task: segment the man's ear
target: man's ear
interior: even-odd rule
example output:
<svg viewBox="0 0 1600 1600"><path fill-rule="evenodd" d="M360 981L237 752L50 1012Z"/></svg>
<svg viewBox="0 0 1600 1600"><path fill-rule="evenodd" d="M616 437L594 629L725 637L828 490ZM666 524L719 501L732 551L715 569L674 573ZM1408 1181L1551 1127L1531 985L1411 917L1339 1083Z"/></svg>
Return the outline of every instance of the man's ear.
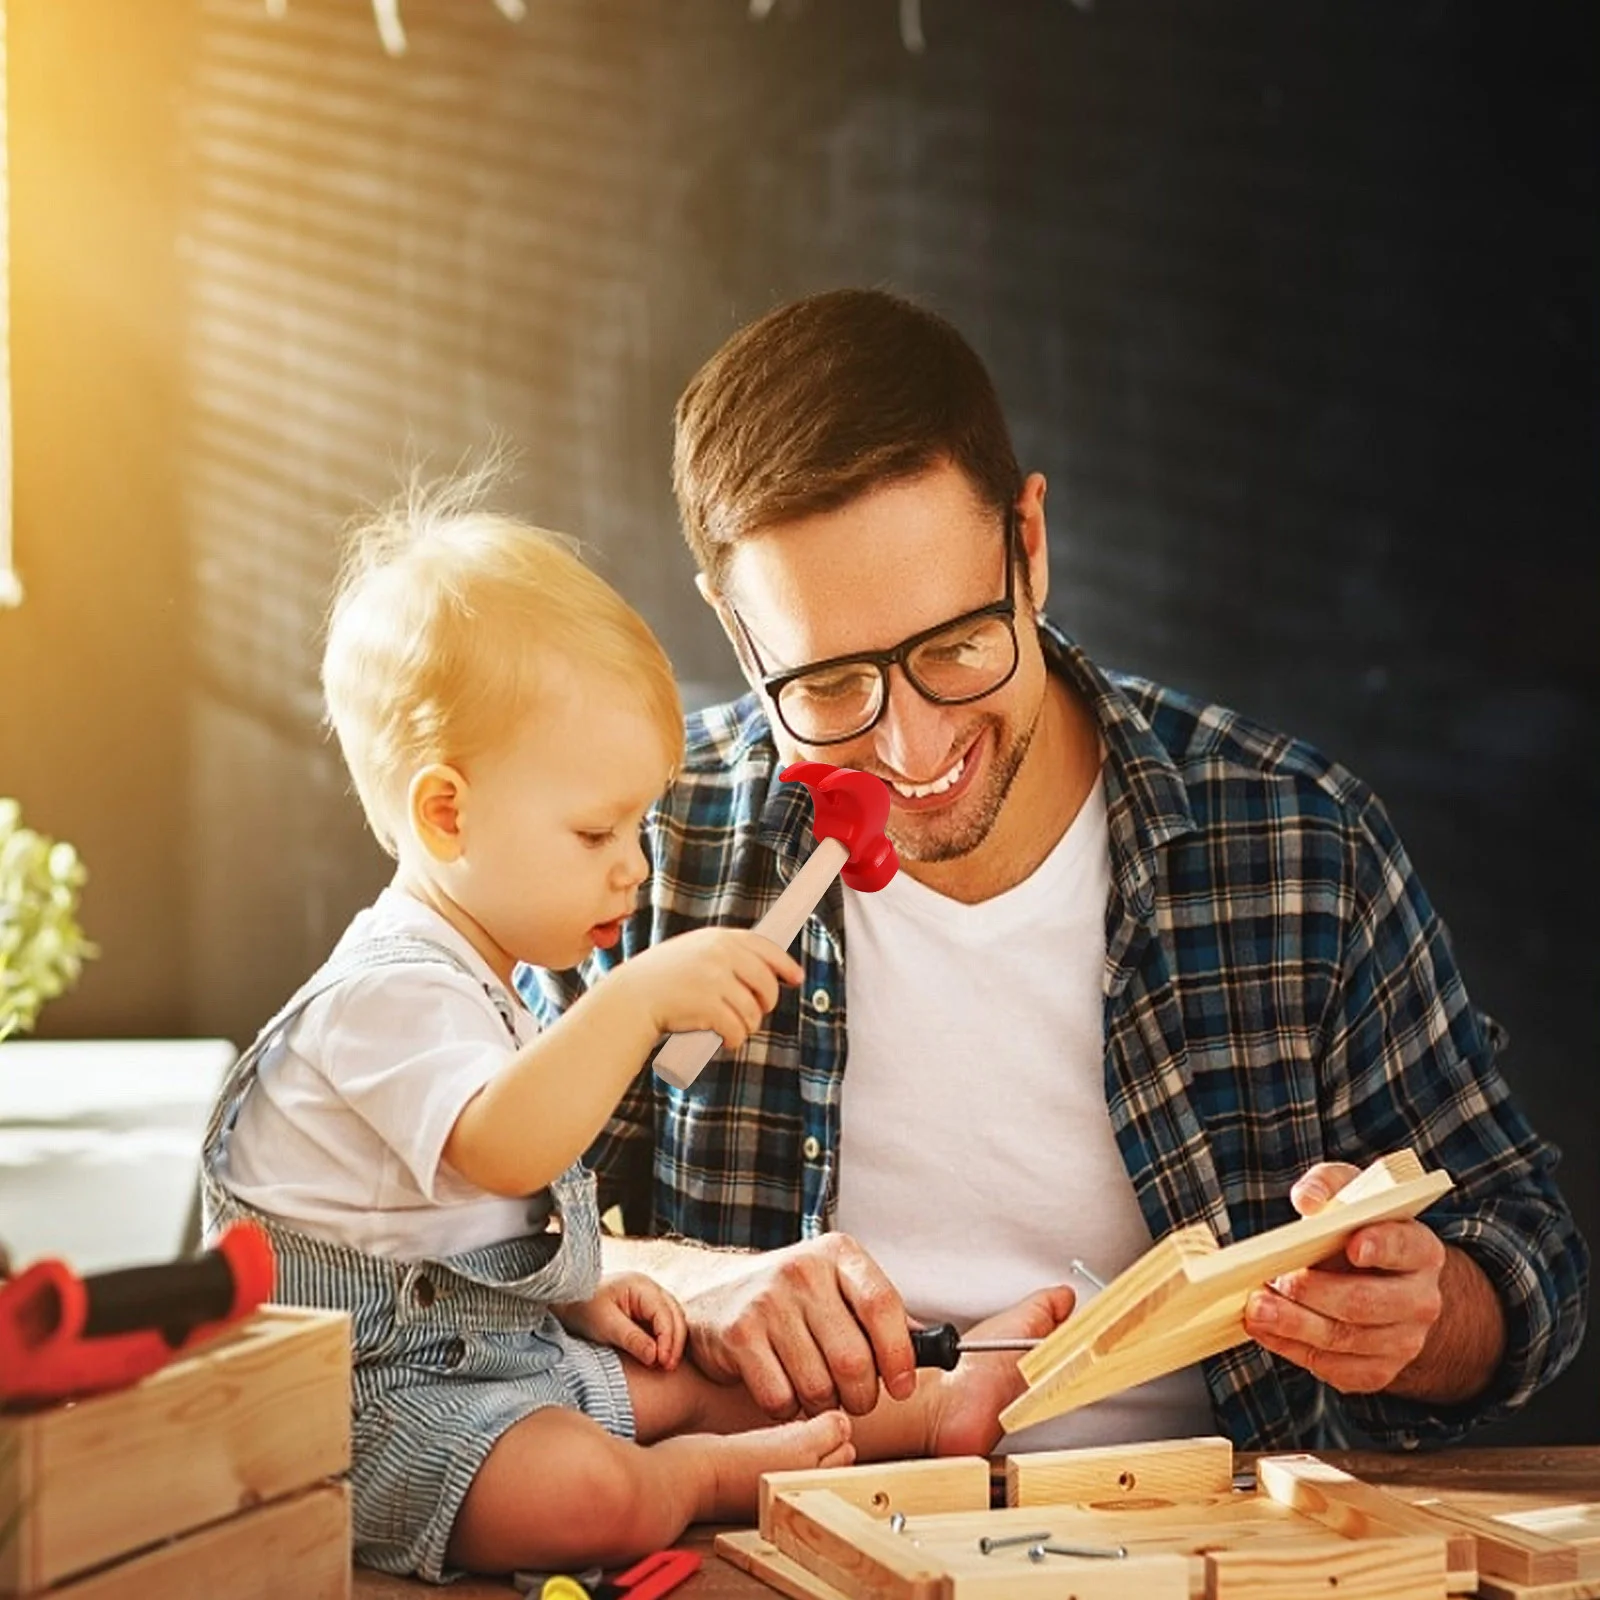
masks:
<svg viewBox="0 0 1600 1600"><path fill-rule="evenodd" d="M468 789L467 781L453 766L434 764L419 770L410 781L407 797L407 816L413 834L426 853L437 862L450 863L459 859L465 848L463 815Z"/></svg>
<svg viewBox="0 0 1600 1600"><path fill-rule="evenodd" d="M1017 501L1018 528L1028 580L1029 597L1036 617L1044 612L1049 588L1048 548L1045 509L1047 483L1043 474L1036 472L1027 475Z"/></svg>
<svg viewBox="0 0 1600 1600"><path fill-rule="evenodd" d="M742 673L748 685L760 694L760 678L754 663L748 660L742 636L727 600L714 589L707 574L700 572L695 577L696 587L702 599L712 608L723 631L733 649Z"/></svg>

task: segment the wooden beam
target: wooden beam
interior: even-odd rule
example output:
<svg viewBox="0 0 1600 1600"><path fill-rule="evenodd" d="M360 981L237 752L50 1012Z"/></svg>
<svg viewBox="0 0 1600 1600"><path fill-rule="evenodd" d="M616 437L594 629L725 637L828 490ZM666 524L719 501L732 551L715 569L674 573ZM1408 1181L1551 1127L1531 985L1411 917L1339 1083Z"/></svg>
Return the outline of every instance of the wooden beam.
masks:
<svg viewBox="0 0 1600 1600"><path fill-rule="evenodd" d="M825 1489L881 1521L897 1512L907 1515L955 1511L987 1511L990 1505L990 1467L982 1457L951 1457L901 1462L765 1473L760 1481L758 1529L765 1540L772 1541L771 1507L778 1495L811 1489Z"/></svg>
<svg viewBox="0 0 1600 1600"><path fill-rule="evenodd" d="M1019 1453L1006 1461L1006 1502L1013 1507L1071 1504L1118 1505L1199 1498L1231 1492L1233 1452L1230 1440L1217 1436L1097 1448Z"/></svg>
<svg viewBox="0 0 1600 1600"><path fill-rule="evenodd" d="M1471 1533L1373 1485L1366 1484L1314 1456L1301 1454L1260 1458L1256 1466L1258 1487L1271 1499L1347 1538L1411 1536L1446 1539L1447 1586L1452 1594L1471 1594L1478 1586L1477 1544Z"/></svg>
<svg viewBox="0 0 1600 1600"><path fill-rule="evenodd" d="M1447 1594L1444 1540L1401 1538L1352 1541L1257 1541L1240 1550L1207 1552L1205 1600L1363 1600L1444 1600Z"/></svg>
<svg viewBox="0 0 1600 1600"><path fill-rule="evenodd" d="M1242 1310L1253 1292L1275 1277L1314 1264L1338 1252L1352 1233L1372 1222L1417 1216L1454 1185L1446 1172L1423 1173L1414 1152L1402 1151L1370 1166L1322 1211L1221 1249L1202 1249L1190 1228L1159 1242L1085 1308L1024 1357L1021 1367L1030 1387L1000 1414L1006 1432L1049 1419L1174 1370L1243 1341Z"/></svg>

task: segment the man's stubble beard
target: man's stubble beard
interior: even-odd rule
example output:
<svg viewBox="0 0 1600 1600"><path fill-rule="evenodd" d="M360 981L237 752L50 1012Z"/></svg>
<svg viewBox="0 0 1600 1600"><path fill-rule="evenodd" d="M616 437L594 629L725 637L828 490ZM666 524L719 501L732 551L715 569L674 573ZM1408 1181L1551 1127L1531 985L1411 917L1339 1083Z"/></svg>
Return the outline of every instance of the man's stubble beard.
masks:
<svg viewBox="0 0 1600 1600"><path fill-rule="evenodd" d="M938 863L959 860L977 850L989 836L1030 749L1044 712L1043 696L1034 718L1015 738L1009 749L1001 749L1000 740L1005 721L997 716L982 717L964 741L968 749L980 728L993 729L995 754L981 791L974 809L969 818L953 833L944 834L933 829L921 829L908 838L906 828L896 826L893 811L886 832L900 859L922 863Z"/></svg>

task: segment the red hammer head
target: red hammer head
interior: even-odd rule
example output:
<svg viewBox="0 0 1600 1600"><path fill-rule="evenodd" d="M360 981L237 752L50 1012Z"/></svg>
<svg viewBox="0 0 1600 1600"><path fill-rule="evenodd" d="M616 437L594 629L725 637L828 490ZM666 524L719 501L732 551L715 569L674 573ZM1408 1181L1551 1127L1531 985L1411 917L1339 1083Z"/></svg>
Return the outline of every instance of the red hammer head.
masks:
<svg viewBox="0 0 1600 1600"><path fill-rule="evenodd" d="M818 839L833 838L846 845L850 857L839 873L845 884L861 893L882 889L898 871L898 858L884 831L891 805L887 786L871 774L817 762L792 763L780 772L780 780L803 782L811 792L814 805L813 831Z"/></svg>

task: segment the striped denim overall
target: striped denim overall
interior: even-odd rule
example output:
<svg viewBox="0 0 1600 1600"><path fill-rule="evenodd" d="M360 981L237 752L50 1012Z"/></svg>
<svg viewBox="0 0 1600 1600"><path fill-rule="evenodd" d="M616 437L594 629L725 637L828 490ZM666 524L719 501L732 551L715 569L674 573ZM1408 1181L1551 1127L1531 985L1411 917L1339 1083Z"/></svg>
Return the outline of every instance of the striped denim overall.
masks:
<svg viewBox="0 0 1600 1600"><path fill-rule="evenodd" d="M239 1200L218 1181L218 1165L239 1109L260 1071L310 1002L349 978L384 966L443 962L478 979L449 951L422 938L386 936L341 946L265 1027L231 1069L218 1094L204 1137L201 1184L207 1238L234 1220L252 1220L268 1233L276 1254L275 1302L350 1312L353 1338L352 1471L355 1558L367 1566L442 1582L458 1574L446 1567L445 1550L457 1513L476 1473L502 1433L532 1412L551 1405L581 1410L619 1438L633 1438L633 1413L618 1353L568 1334L547 1308L550 1303L585 1299L594 1294L600 1273L600 1234L593 1175L577 1162L551 1184L548 1197L560 1227L433 1259L381 1258L307 1234ZM489 991L513 1035L505 997ZM532 1196L529 1221L536 1227L545 1214Z"/></svg>

